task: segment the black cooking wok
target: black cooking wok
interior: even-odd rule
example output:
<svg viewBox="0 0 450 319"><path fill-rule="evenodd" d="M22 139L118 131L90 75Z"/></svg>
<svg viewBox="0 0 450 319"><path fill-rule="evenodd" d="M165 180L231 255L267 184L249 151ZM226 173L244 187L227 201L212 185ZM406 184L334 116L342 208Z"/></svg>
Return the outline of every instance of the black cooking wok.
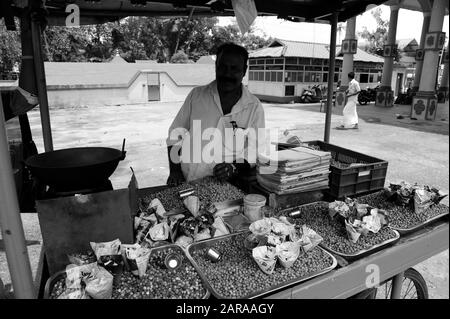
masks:
<svg viewBox="0 0 450 319"><path fill-rule="evenodd" d="M71 148L37 154L26 159L25 164L30 169L31 173L39 182L47 185L59 191L69 191L99 187L105 184L118 166L119 161L124 159L126 153L122 147L122 151L116 149L103 147L83 147L81 148Z"/></svg>

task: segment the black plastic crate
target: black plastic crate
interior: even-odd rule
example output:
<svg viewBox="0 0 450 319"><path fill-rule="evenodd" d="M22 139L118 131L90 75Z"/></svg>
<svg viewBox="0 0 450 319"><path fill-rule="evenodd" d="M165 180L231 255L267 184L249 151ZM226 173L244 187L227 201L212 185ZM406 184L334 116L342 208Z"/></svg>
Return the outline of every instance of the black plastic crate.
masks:
<svg viewBox="0 0 450 319"><path fill-rule="evenodd" d="M385 179L387 174L388 162L380 159L357 152L321 141L316 140L314 141L308 141L303 143L313 146L318 146L323 151L331 152L332 158L336 161L346 164L361 164L355 167L340 168L333 165L330 166L329 187L329 195L333 198L340 199L348 196L352 196L363 193L370 193L384 188ZM278 150L296 147L297 145L282 143L278 143Z"/></svg>

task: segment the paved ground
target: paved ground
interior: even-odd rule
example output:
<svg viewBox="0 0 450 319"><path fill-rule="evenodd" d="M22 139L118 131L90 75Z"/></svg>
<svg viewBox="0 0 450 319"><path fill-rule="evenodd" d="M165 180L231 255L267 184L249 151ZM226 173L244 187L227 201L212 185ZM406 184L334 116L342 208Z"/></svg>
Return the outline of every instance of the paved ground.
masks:
<svg viewBox="0 0 450 319"><path fill-rule="evenodd" d="M168 175L167 155L164 142L167 135L167 130L181 103L148 103L146 104L72 108L68 109L51 109L51 119L55 149L82 146L103 146L121 148L122 139L126 138L127 157L121 162L111 178L114 188L125 188L131 175L129 167L132 166L137 176L140 188L164 184ZM405 180L433 185L448 192L449 186L449 104L439 104L437 122L409 120L409 106L395 106L391 108L379 108L371 104L358 107L360 119L360 129L343 131L332 129L330 143L345 147L389 161L387 181ZM319 105L283 104L264 104L266 115L266 126L272 128L289 129L303 140L323 140L325 114L319 112ZM449 298L449 259L448 250L415 267L427 278L431 298ZM27 240L41 240L36 214L22 214ZM38 111L34 110L29 113L32 129L39 152L44 151ZM9 279L5 256L0 246L0 278L7 283ZM29 245L29 250L32 265L35 272L40 245ZM336 127L342 119L342 108L334 107L331 128ZM8 123L8 133L10 138L17 138L17 123ZM404 119L397 119L397 114L403 115ZM448 204L448 198L444 203Z"/></svg>

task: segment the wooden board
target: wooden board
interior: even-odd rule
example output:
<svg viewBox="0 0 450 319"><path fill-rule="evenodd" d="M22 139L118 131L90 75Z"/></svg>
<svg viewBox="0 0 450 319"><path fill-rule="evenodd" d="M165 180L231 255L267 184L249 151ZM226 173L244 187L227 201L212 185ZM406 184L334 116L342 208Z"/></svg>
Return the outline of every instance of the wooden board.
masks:
<svg viewBox="0 0 450 319"><path fill-rule="evenodd" d="M130 193L128 189L117 190L85 195L65 197L40 201L36 202L38 214L50 276L65 267L69 262L67 254L87 251L90 247L90 242L102 242L109 241L119 238L122 243L130 244L134 243L132 214L130 206Z"/></svg>
<svg viewBox="0 0 450 319"><path fill-rule="evenodd" d="M271 207L275 209L281 209L290 208L314 202L323 200L324 195L322 190L295 193L295 194L278 195L270 192L266 190L258 184L252 184L251 187L251 193L256 193L265 196L267 200L267 204Z"/></svg>

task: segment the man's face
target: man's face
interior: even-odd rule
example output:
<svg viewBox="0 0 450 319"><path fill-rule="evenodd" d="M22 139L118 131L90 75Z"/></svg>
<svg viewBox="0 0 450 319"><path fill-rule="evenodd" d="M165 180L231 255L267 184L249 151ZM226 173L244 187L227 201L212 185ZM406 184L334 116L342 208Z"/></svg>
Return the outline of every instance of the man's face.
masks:
<svg viewBox="0 0 450 319"><path fill-rule="evenodd" d="M244 58L238 54L232 53L221 53L218 57L216 63L216 79L219 90L223 92L229 92L235 90L239 88L245 75L246 71L246 66L244 63Z"/></svg>

